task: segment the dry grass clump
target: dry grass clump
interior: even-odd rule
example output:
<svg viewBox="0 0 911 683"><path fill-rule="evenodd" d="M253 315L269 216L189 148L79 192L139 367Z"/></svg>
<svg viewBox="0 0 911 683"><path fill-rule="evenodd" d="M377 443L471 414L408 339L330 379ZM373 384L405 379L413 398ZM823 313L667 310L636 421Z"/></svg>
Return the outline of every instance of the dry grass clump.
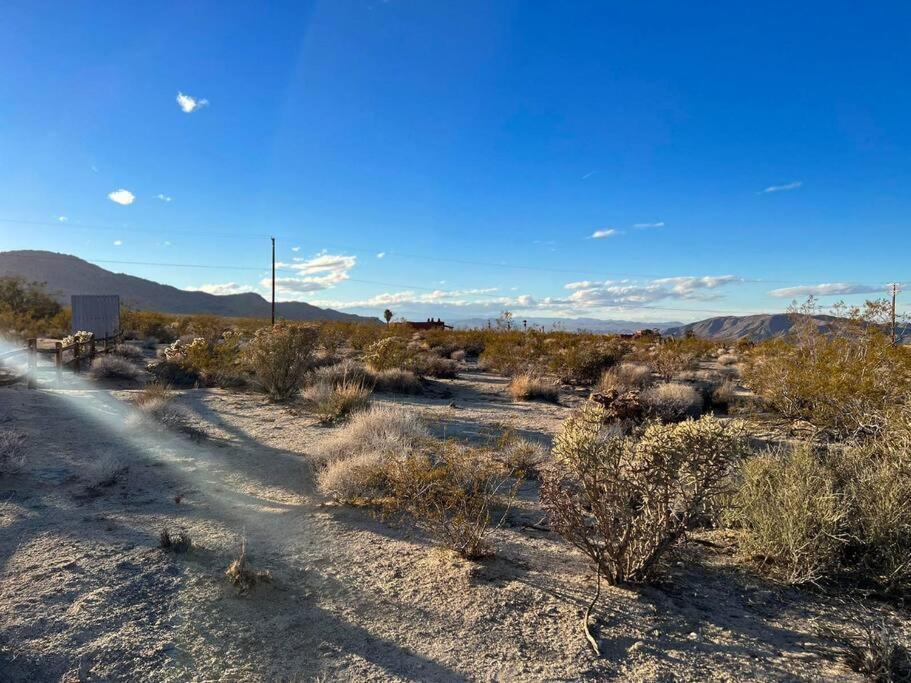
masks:
<svg viewBox="0 0 911 683"><path fill-rule="evenodd" d="M246 541L242 541L239 555L228 567L225 574L229 582L238 589L239 595L245 595L254 588L258 584L271 582L272 578L270 572L266 571L256 571L249 562L246 551Z"/></svg>
<svg viewBox="0 0 911 683"><path fill-rule="evenodd" d="M146 385L133 401L141 414L152 420L153 424L159 425L167 430L183 434L192 440L199 441L206 439L207 434L193 424L194 420L192 411L185 406L174 403L174 395L168 387L158 382L153 382Z"/></svg>
<svg viewBox="0 0 911 683"><path fill-rule="evenodd" d="M375 392L386 393L395 393L415 395L423 393L424 389L422 382L413 372L396 368L392 368L381 371L373 372L372 377Z"/></svg>
<svg viewBox="0 0 911 683"><path fill-rule="evenodd" d="M371 390L361 381L347 379L338 384L323 382L312 385L304 391L303 397L317 417L321 423L327 424L344 418L356 411L364 409L369 403Z"/></svg>
<svg viewBox="0 0 911 683"><path fill-rule="evenodd" d="M559 402L559 387L540 378L534 375L525 373L513 377L508 386L507 391L515 401L538 400L542 400L555 403Z"/></svg>
<svg viewBox="0 0 911 683"><path fill-rule="evenodd" d="M361 364L351 359L346 359L338 363L323 366L313 370L308 379L313 384L327 384L333 386L338 386L348 382L359 382L365 385L373 383L371 373Z"/></svg>
<svg viewBox="0 0 911 683"><path fill-rule="evenodd" d="M641 399L648 413L666 422L678 421L690 417L698 417L702 410L703 404L702 396L690 385L669 382L655 385L647 389L641 393Z"/></svg>
<svg viewBox="0 0 911 683"><path fill-rule="evenodd" d="M602 374L597 390L605 393L613 391L620 393L632 389L641 389L652 383L652 372L648 366L634 363L622 363L609 369Z"/></svg>
<svg viewBox="0 0 911 683"><path fill-rule="evenodd" d="M178 531L176 535L172 535L169 528L165 527L160 533L159 542L159 548L177 553L187 553L192 547L192 540L188 533L182 529Z"/></svg>
<svg viewBox="0 0 911 683"><path fill-rule="evenodd" d="M116 484L128 471L129 467L122 458L114 454L106 453L97 458L91 462L89 469L92 487L110 487Z"/></svg>
<svg viewBox="0 0 911 683"><path fill-rule="evenodd" d="M423 422L415 413L396 405L373 405L369 409L354 414L343 427L323 440L313 452L317 464L322 464L364 453L408 453L413 451L430 438L430 434Z"/></svg>
<svg viewBox="0 0 911 683"><path fill-rule="evenodd" d="M459 362L464 362L467 356L467 352L463 349L459 349L452 352L449 357L453 360Z"/></svg>
<svg viewBox="0 0 911 683"><path fill-rule="evenodd" d="M726 411L733 407L737 399L737 383L729 379L727 379L713 389L710 395L710 401L713 406Z"/></svg>
<svg viewBox="0 0 911 683"><path fill-rule="evenodd" d="M245 349L244 356L258 383L273 401L284 401L293 398L300 391L318 340L318 332L315 328L278 322L274 327L258 329Z"/></svg>
<svg viewBox="0 0 911 683"><path fill-rule="evenodd" d="M861 674L868 680L878 683L911 683L911 653L908 648L897 635L898 630L883 619L876 619L863 625L860 635L850 638L842 650L846 664L854 671Z"/></svg>
<svg viewBox="0 0 911 683"><path fill-rule="evenodd" d="M144 357L142 350L136 346L131 344L118 344L112 351L113 354L132 361L141 361Z"/></svg>
<svg viewBox="0 0 911 683"><path fill-rule="evenodd" d="M716 360L720 365L725 366L729 366L737 364L739 361L739 356L735 354L726 353L718 356Z"/></svg>
<svg viewBox="0 0 911 683"><path fill-rule="evenodd" d="M432 354L428 353L421 353L410 358L406 363L406 367L414 372L418 377L430 377L440 379L455 379L458 375L458 365L455 361Z"/></svg>
<svg viewBox="0 0 911 683"><path fill-rule="evenodd" d="M101 355L94 359L88 372L91 377L96 380L105 379L116 379L137 380L142 373L141 369L137 367L130 361L120 357L112 355Z"/></svg>
<svg viewBox="0 0 911 683"><path fill-rule="evenodd" d="M494 447L495 457L503 466L506 472L522 478L536 478L540 467L545 464L549 456L549 449L541 443L521 438L512 433L506 432L497 442Z"/></svg>
<svg viewBox="0 0 911 683"><path fill-rule="evenodd" d="M566 420L553 448L553 463L542 470L541 499L554 529L593 560L602 576L611 584L646 581L652 576L659 561L711 498L723 490L725 480L747 449L747 440L742 427L736 423L723 423L711 417L670 425L653 424L647 427L638 440L604 430L605 409L596 402L588 402L575 414Z"/></svg>
<svg viewBox="0 0 911 683"><path fill-rule="evenodd" d="M0 474L10 474L19 471L23 466L25 462L25 443L26 439L25 435L15 431L5 429L0 431Z"/></svg>

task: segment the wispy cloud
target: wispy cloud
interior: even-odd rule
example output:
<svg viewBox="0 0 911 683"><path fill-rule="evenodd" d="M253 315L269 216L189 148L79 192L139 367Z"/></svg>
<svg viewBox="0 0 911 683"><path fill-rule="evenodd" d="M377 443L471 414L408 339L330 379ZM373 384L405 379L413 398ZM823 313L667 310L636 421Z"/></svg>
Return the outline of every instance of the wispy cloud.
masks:
<svg viewBox="0 0 911 683"><path fill-rule="evenodd" d="M65 223L69 221L69 218L66 216L60 215L62 216L57 216L57 221L61 223Z"/></svg>
<svg viewBox="0 0 911 683"><path fill-rule="evenodd" d="M119 189L111 192L107 195L110 200L121 205L129 205L133 203L135 199L134 194L128 190L124 189Z"/></svg>
<svg viewBox="0 0 911 683"><path fill-rule="evenodd" d="M276 291L285 295L291 295L328 289L348 279L348 274L355 266L357 262L357 257L344 255L333 255L324 250L309 259L293 259L293 263L278 263L277 267L282 270L294 272L296 276L276 278ZM271 279L265 277L260 283L265 287L271 286Z"/></svg>
<svg viewBox="0 0 911 683"><path fill-rule="evenodd" d="M158 199L163 202L168 203L172 202L172 197L160 193L155 197Z"/></svg>
<svg viewBox="0 0 911 683"><path fill-rule="evenodd" d="M615 229L610 228L606 229L595 230L590 237L592 239L600 239L615 236L620 233Z"/></svg>
<svg viewBox="0 0 911 683"><path fill-rule="evenodd" d="M803 186L803 181L794 181L789 183L769 186L763 189L760 193L772 193L795 190Z"/></svg>
<svg viewBox="0 0 911 683"><path fill-rule="evenodd" d="M189 287L185 289L188 291L199 291L216 295L227 295L254 292L254 286L238 284L233 282L228 283L206 284L199 285L198 287Z"/></svg>
<svg viewBox="0 0 911 683"><path fill-rule="evenodd" d="M581 177L582 180L586 180L587 179L596 173L596 171L590 171Z"/></svg>
<svg viewBox="0 0 911 683"><path fill-rule="evenodd" d="M295 246L291 248L291 251L297 253L295 252L299 252L301 247L299 246Z"/></svg>
<svg viewBox="0 0 911 683"><path fill-rule="evenodd" d="M113 241L113 245L118 247L123 245L123 241L119 239Z"/></svg>
<svg viewBox="0 0 911 683"><path fill-rule="evenodd" d="M769 292L771 296L782 298L791 298L813 296L842 296L846 295L879 293L884 291L883 286L868 285L853 283L822 283L815 285L803 285L776 289Z"/></svg>
<svg viewBox="0 0 911 683"><path fill-rule="evenodd" d="M376 254L376 258L378 259L382 259L385 257L386 253L384 252L379 252Z"/></svg>
<svg viewBox="0 0 911 683"><path fill-rule="evenodd" d="M634 228L641 229L658 228L666 226L662 220L658 222L646 223L638 223L633 225Z"/></svg>
<svg viewBox="0 0 911 683"><path fill-rule="evenodd" d="M98 173L98 169L97 166L93 165L91 165L90 168L93 173Z"/></svg>
<svg viewBox="0 0 911 683"><path fill-rule="evenodd" d="M578 312L589 309L634 307L667 299L683 299L708 300L718 297L702 290L713 290L726 285L742 282L741 278L731 275L721 276L680 276L655 279L644 282L637 282L628 280L602 281L578 281L566 283L563 288L574 291L567 299L547 298L541 300L541 305L550 308L568 308Z"/></svg>
<svg viewBox="0 0 911 683"><path fill-rule="evenodd" d="M177 102L182 111L189 114L202 108L209 105L208 100L200 98L195 98L189 95L178 92L176 99Z"/></svg>

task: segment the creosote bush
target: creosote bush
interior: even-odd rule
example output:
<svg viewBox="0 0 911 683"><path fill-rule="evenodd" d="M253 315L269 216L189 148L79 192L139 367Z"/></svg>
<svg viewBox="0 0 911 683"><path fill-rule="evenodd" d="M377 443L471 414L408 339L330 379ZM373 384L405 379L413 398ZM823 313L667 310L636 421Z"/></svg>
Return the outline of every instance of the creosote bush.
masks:
<svg viewBox="0 0 911 683"><path fill-rule="evenodd" d="M0 430L0 475L14 473L20 470L24 464L25 460L25 444L26 438L22 433L6 429Z"/></svg>
<svg viewBox="0 0 911 683"><path fill-rule="evenodd" d="M632 363L621 363L616 366L607 370L602 375L598 387L598 391L603 392L615 391L619 393L633 389L641 389L652 383L652 373L649 366Z"/></svg>
<svg viewBox="0 0 911 683"><path fill-rule="evenodd" d="M384 370L375 372L371 375L374 387L374 391L385 393L418 394L423 393L424 389L422 382L413 372L394 368Z"/></svg>
<svg viewBox="0 0 911 683"><path fill-rule="evenodd" d="M318 333L315 328L281 322L270 328L262 328L257 331L245 349L244 354L245 361L253 372L258 383L273 401L284 401L293 398L300 391L318 339Z"/></svg>
<svg viewBox="0 0 911 683"><path fill-rule="evenodd" d="M559 387L536 376L529 374L522 374L514 376L508 386L507 391L513 399L517 401L540 400L547 401L555 403L559 401Z"/></svg>
<svg viewBox="0 0 911 683"><path fill-rule="evenodd" d="M682 534L707 501L724 489L724 482L748 448L742 425L708 417L673 425L652 424L646 427L639 438L626 437L604 430L605 409L596 402L588 402L576 413L567 419L555 443L552 463L541 471L541 499L554 529L594 561L601 575L611 584L646 581L652 576L660 559Z"/></svg>

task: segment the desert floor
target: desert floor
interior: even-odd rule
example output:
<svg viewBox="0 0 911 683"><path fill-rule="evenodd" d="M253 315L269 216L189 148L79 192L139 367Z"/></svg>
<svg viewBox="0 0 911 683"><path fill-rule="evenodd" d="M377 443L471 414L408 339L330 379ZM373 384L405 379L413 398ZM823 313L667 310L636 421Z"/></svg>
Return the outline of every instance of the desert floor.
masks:
<svg viewBox="0 0 911 683"><path fill-rule="evenodd" d="M20 472L0 479L0 680L458 681L663 680L857 680L838 655L836 633L850 633L873 610L910 628L908 616L883 603L846 601L823 591L800 590L766 582L734 558L732 540L719 531L690 538L675 554L661 583L635 591L605 587L592 620L604 657L596 658L581 635L580 618L594 591L594 573L583 557L553 533L531 526L542 519L535 482L526 483L505 525L492 534L497 556L486 562L470 563L433 548L420 532L386 523L365 510L330 505L315 492L306 455L333 428L320 426L304 411L269 404L258 394L199 389L179 393L207 438L199 441L142 427L128 401L136 389L76 379L30 391L21 385L0 388L0 426L27 435L28 461ZM409 404L442 436L474 439L511 428L528 437L548 441L583 394L565 391L560 405L510 402L503 378L471 371L458 380L435 381L430 393L419 398L377 394L373 400ZM225 579L225 569L238 553L242 537L255 568L270 571L273 580L242 596ZM164 529L187 531L195 548L181 555L159 549L159 534ZM122 467L112 485L99 484Z"/></svg>

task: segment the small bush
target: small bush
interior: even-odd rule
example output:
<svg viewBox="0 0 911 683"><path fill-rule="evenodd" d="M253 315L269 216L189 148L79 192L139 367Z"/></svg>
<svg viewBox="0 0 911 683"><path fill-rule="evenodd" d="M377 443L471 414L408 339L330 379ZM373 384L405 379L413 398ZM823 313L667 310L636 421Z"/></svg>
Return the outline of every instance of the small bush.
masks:
<svg viewBox="0 0 911 683"><path fill-rule="evenodd" d="M318 339L318 333L315 328L285 323L278 323L273 327L258 330L246 348L244 355L246 362L253 372L259 384L272 400L283 401L293 398L300 391Z"/></svg>
<svg viewBox="0 0 911 683"><path fill-rule="evenodd" d="M421 353L409 359L406 363L406 367L411 370L419 377L431 377L439 379L455 379L458 375L458 365L455 361L427 353Z"/></svg>
<svg viewBox="0 0 911 683"><path fill-rule="evenodd" d="M621 363L603 373L599 383L598 390L603 393L614 391L620 393L632 389L640 389L649 385L652 381L652 372L648 366L631 363Z"/></svg>
<svg viewBox="0 0 911 683"><path fill-rule="evenodd" d="M317 463L324 463L364 453L396 453L403 454L416 450L419 445L430 438L430 434L423 422L416 414L400 406L390 405L373 405L369 409L354 414L345 426L321 441L313 454Z"/></svg>
<svg viewBox="0 0 911 683"><path fill-rule="evenodd" d="M834 473L820 461L806 444L783 451L773 452L748 460L743 467L741 487L734 498L733 515L746 532L740 546L743 553L761 563L769 572L790 583L815 582L830 574L837 568L845 542L844 523L850 509L844 495L838 489Z"/></svg>
<svg viewBox="0 0 911 683"><path fill-rule="evenodd" d="M421 380L411 371L392 368L373 373L372 377L374 385L374 391L378 392L408 394L421 394L424 390Z"/></svg>
<svg viewBox="0 0 911 683"><path fill-rule="evenodd" d="M542 400L557 403L559 400L559 387L556 386L530 374L522 374L516 376L511 380L507 390L511 397L516 401L531 400Z"/></svg>
<svg viewBox="0 0 911 683"><path fill-rule="evenodd" d="M388 474L388 459L386 455L375 452L366 452L329 462L317 475L317 486L323 494L343 503L369 503L390 495L390 488Z"/></svg>
<svg viewBox="0 0 911 683"><path fill-rule="evenodd" d="M311 374L308 381L314 384L325 384L336 386L349 382L357 382L367 385L372 384L372 375L362 365L351 359L347 359L338 363L317 368Z"/></svg>
<svg viewBox="0 0 911 683"><path fill-rule="evenodd" d="M256 585L263 583L271 582L272 578L268 571L257 571L251 565L248 559L246 551L246 544L244 540L241 545L240 552L237 558L230 564L225 573L229 583L237 588L240 595L244 595L251 591Z"/></svg>
<svg viewBox="0 0 911 683"><path fill-rule="evenodd" d="M119 344L113 349L112 353L122 358L133 361L141 361L144 357L142 350L136 346L129 344Z"/></svg>
<svg viewBox="0 0 911 683"><path fill-rule="evenodd" d="M185 406L173 403L173 394L163 385L156 383L149 383L135 399L135 403L142 414L153 420L153 424L159 425L170 431L182 434L195 441L201 441L207 438L207 434L194 425L193 413Z"/></svg>
<svg viewBox="0 0 911 683"><path fill-rule="evenodd" d="M172 536L169 529L166 528L161 531L159 541L159 548L177 553L187 553L192 547L192 540L188 533L184 530L180 530L177 534Z"/></svg>
<svg viewBox="0 0 911 683"><path fill-rule="evenodd" d="M163 385L186 388L197 386L201 380L200 375L196 372L175 361L164 360L151 363L147 366L147 370L156 378L156 382Z"/></svg>
<svg viewBox="0 0 911 683"><path fill-rule="evenodd" d="M908 648L897 636L897 629L880 618L864 625L860 636L849 639L844 649L844 657L847 664L852 670L863 675L869 680L875 683L911 683L911 653Z"/></svg>
<svg viewBox="0 0 911 683"><path fill-rule="evenodd" d="M702 410L703 400L701 396L692 386L678 383L663 383L650 387L641 393L641 399L648 413L666 422L678 421L690 417L698 417Z"/></svg>
<svg viewBox="0 0 911 683"><path fill-rule="evenodd" d="M566 421L554 445L552 463L541 471L541 499L554 529L593 560L608 583L641 582L651 578L660 559L686 529L691 520L700 513L707 501L724 489L725 480L748 447L741 425L734 423L723 423L709 417L674 425L655 424L647 427L639 441L604 431L604 407L595 402L589 402Z"/></svg>
<svg viewBox="0 0 911 683"><path fill-rule="evenodd" d="M541 443L525 439L517 436L513 433L507 431L498 441L494 449L495 459L502 464L507 473L526 479L536 478L540 467L546 463L549 453L549 449Z"/></svg>
<svg viewBox="0 0 911 683"><path fill-rule="evenodd" d="M735 354L723 354L717 357L717 361L720 365L725 366L729 366L737 364L739 361L739 357Z"/></svg>
<svg viewBox="0 0 911 683"><path fill-rule="evenodd" d="M506 510L500 520L504 518L519 483L502 474L486 453L452 443L445 443L433 457L417 454L410 457L390 460L389 476L392 484L396 506L432 535L441 545L468 559L477 559L490 555L492 549L486 538L491 528L492 509L505 498Z"/></svg>
<svg viewBox="0 0 911 683"><path fill-rule="evenodd" d="M712 391L710 397L711 404L719 409L727 411L733 406L737 399L737 383L729 379L716 386Z"/></svg>
<svg viewBox="0 0 911 683"><path fill-rule="evenodd" d="M310 405L311 409L315 412L322 423L328 423L344 418L350 414L367 406L369 402L370 390L360 381L346 380L336 386L325 381L308 387L304 393L304 398Z"/></svg>
<svg viewBox="0 0 911 683"><path fill-rule="evenodd" d="M364 352L363 358L370 368L376 371L398 368L402 368L409 354L406 343L400 337L387 337L378 340L369 345Z"/></svg>
<svg viewBox="0 0 911 683"><path fill-rule="evenodd" d="M92 378L97 380L104 379L116 379L137 380L143 372L131 362L123 358L112 355L102 355L94 359L89 370L89 374Z"/></svg>
<svg viewBox="0 0 911 683"><path fill-rule="evenodd" d="M0 430L0 475L5 474L10 474L18 471L23 467L25 460L25 445L26 437L22 434L12 430Z"/></svg>
<svg viewBox="0 0 911 683"><path fill-rule="evenodd" d="M450 354L450 358L455 361L460 362L464 362L468 353L463 349L459 349L454 351Z"/></svg>

